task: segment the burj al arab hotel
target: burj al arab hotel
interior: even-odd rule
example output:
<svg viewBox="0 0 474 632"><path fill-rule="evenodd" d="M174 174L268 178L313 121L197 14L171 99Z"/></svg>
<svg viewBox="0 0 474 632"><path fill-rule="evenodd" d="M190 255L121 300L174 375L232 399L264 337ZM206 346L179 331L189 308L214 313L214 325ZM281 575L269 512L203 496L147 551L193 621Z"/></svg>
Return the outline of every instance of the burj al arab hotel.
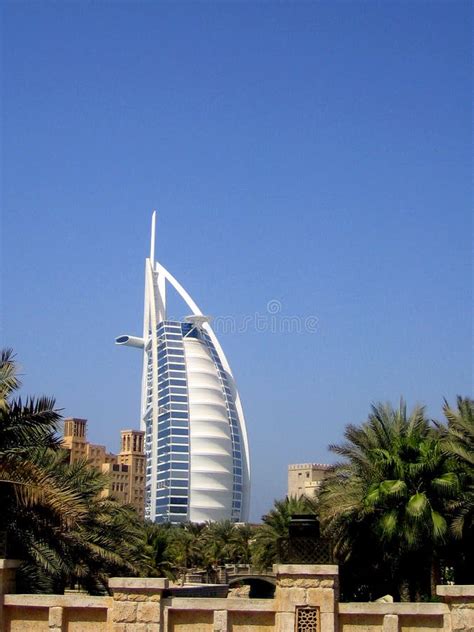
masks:
<svg viewBox="0 0 474 632"><path fill-rule="evenodd" d="M155 258L155 234L156 212L152 218L150 257L145 261L145 297L143 337L123 335L116 338L116 344L139 348L143 353L143 366L141 412L141 428L145 433L146 471L146 516L153 521L177 523L187 521L198 522L228 520L239 522L248 521L250 482L249 452L245 422L241 403L231 369L209 321L180 283ZM184 301L192 314L180 321L166 319L166 291L170 285Z"/></svg>

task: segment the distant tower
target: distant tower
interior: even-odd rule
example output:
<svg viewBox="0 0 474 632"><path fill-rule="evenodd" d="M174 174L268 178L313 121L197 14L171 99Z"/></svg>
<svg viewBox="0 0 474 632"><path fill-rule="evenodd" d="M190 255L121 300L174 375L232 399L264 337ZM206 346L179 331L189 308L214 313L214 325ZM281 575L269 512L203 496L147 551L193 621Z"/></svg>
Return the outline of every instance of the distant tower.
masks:
<svg viewBox="0 0 474 632"><path fill-rule="evenodd" d="M121 449L117 459L119 464L128 466L129 481L127 503L135 507L139 515L143 516L145 485L145 465L144 442L144 431L124 430L121 433Z"/></svg>
<svg viewBox="0 0 474 632"><path fill-rule="evenodd" d="M67 418L64 422L64 437L74 438L82 442L86 441L87 420L80 418Z"/></svg>
<svg viewBox="0 0 474 632"><path fill-rule="evenodd" d="M64 420L64 435L62 443L63 447L70 450L71 458L72 463L87 457L87 420L80 418L68 418Z"/></svg>
<svg viewBox="0 0 474 632"><path fill-rule="evenodd" d="M176 279L160 264L155 261L155 231L156 213L153 212L150 255L145 264L145 302L143 338L123 335L115 339L117 344L143 349L143 363L141 423L145 436L146 470L146 517L158 522L199 522L225 520L248 521L250 482L249 452L245 422L240 399L229 364L206 316ZM182 322L166 320L166 283L171 284L193 313Z"/></svg>
<svg viewBox="0 0 474 632"><path fill-rule="evenodd" d="M288 497L293 497L300 498L304 496L314 499L318 491L321 484L326 477L331 467L331 465L315 463L306 463L302 464L290 464L288 467Z"/></svg>
<svg viewBox="0 0 474 632"><path fill-rule="evenodd" d="M102 497L113 497L122 504L132 504L139 516L144 517L145 481L144 434L142 431L126 430L121 432L121 452L117 455L107 452L105 446L91 443L87 441L87 419L69 418L64 421L64 434L61 446L69 451L69 460L70 464L85 460L92 467L106 475L105 486L101 493Z"/></svg>

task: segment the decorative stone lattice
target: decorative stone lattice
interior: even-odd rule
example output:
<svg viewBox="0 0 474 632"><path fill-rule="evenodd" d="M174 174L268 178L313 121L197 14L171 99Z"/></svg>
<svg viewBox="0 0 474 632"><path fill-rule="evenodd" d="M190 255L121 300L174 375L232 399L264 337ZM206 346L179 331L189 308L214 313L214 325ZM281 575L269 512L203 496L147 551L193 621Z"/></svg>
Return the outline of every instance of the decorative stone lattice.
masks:
<svg viewBox="0 0 474 632"><path fill-rule="evenodd" d="M313 607L306 606L304 607L296 607L296 632L319 632L319 628L318 624L319 616L318 607Z"/></svg>

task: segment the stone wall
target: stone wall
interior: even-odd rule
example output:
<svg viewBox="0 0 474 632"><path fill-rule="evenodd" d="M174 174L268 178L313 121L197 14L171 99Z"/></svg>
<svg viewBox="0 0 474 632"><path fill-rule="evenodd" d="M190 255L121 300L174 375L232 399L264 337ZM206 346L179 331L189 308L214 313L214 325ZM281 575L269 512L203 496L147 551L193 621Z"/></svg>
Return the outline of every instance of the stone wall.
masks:
<svg viewBox="0 0 474 632"><path fill-rule="evenodd" d="M164 622L163 631L170 632L269 632L275 630L275 607L274 600L264 599L218 598L196 598L168 598L163 600Z"/></svg>
<svg viewBox="0 0 474 632"><path fill-rule="evenodd" d="M4 595L3 600L3 627L0 625L0 630L6 632L109 632L109 614L112 610L113 601L112 597L93 597L86 595Z"/></svg>
<svg viewBox="0 0 474 632"><path fill-rule="evenodd" d="M382 632L432 632L448 630L446 617L449 616L449 608L444 603L341 603L338 608L339 614L339 632L363 632L367 631Z"/></svg>
<svg viewBox="0 0 474 632"><path fill-rule="evenodd" d="M474 632L474 586L471 585L459 586L437 586L437 593L439 597L448 604L450 612L450 625L449 632Z"/></svg>
<svg viewBox="0 0 474 632"><path fill-rule="evenodd" d="M114 578L109 581L112 597L94 597L78 594L56 595L13 595L15 562L0 560L0 632L351 632L474 632L474 586L438 586L439 603L338 603L338 566L328 565L275 565L276 586L275 599L250 599L202 596L179 596L179 589L170 590L166 579ZM193 591L197 594L205 587L196 586Z"/></svg>

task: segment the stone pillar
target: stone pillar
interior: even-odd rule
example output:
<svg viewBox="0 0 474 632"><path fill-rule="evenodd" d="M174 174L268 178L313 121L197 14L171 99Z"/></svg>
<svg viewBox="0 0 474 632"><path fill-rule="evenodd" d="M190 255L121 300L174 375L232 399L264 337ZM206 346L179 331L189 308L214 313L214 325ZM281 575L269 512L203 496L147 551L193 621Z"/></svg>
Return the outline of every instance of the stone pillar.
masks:
<svg viewBox="0 0 474 632"><path fill-rule="evenodd" d="M214 610L213 628L213 632L228 632L228 610Z"/></svg>
<svg viewBox="0 0 474 632"><path fill-rule="evenodd" d="M15 580L16 570L21 563L19 560L0 559L0 630L4 630L4 615L3 596L6 594L10 594L15 593Z"/></svg>
<svg viewBox="0 0 474 632"><path fill-rule="evenodd" d="M275 608L276 612L275 627L276 632L298 632L297 625L298 616L306 622L301 627L305 630L311 629L313 621L317 621L314 628L318 632L337 632L338 625L338 603L339 599L338 584L338 565L315 565L289 564L273 566L277 581L275 595Z"/></svg>
<svg viewBox="0 0 474 632"><path fill-rule="evenodd" d="M399 619L398 615L394 614L387 614L384 616L383 623L382 632L399 632Z"/></svg>
<svg viewBox="0 0 474 632"><path fill-rule="evenodd" d="M113 595L113 600L110 619L110 632L162 632L163 615L161 602L163 593L168 587L168 580L163 578L111 578L108 583Z"/></svg>
<svg viewBox="0 0 474 632"><path fill-rule="evenodd" d="M448 621L448 614L444 618L444 629L448 632L466 632L474 630L474 585L438 585L436 591L437 595L448 605L450 612Z"/></svg>
<svg viewBox="0 0 474 632"><path fill-rule="evenodd" d="M62 632L63 628L63 608L58 606L59 607L49 607L49 613L48 624L50 632Z"/></svg>
<svg viewBox="0 0 474 632"><path fill-rule="evenodd" d="M15 583L16 569L20 566L21 562L17 560L5 559L0 559L0 595L9 594L15 593Z"/></svg>

